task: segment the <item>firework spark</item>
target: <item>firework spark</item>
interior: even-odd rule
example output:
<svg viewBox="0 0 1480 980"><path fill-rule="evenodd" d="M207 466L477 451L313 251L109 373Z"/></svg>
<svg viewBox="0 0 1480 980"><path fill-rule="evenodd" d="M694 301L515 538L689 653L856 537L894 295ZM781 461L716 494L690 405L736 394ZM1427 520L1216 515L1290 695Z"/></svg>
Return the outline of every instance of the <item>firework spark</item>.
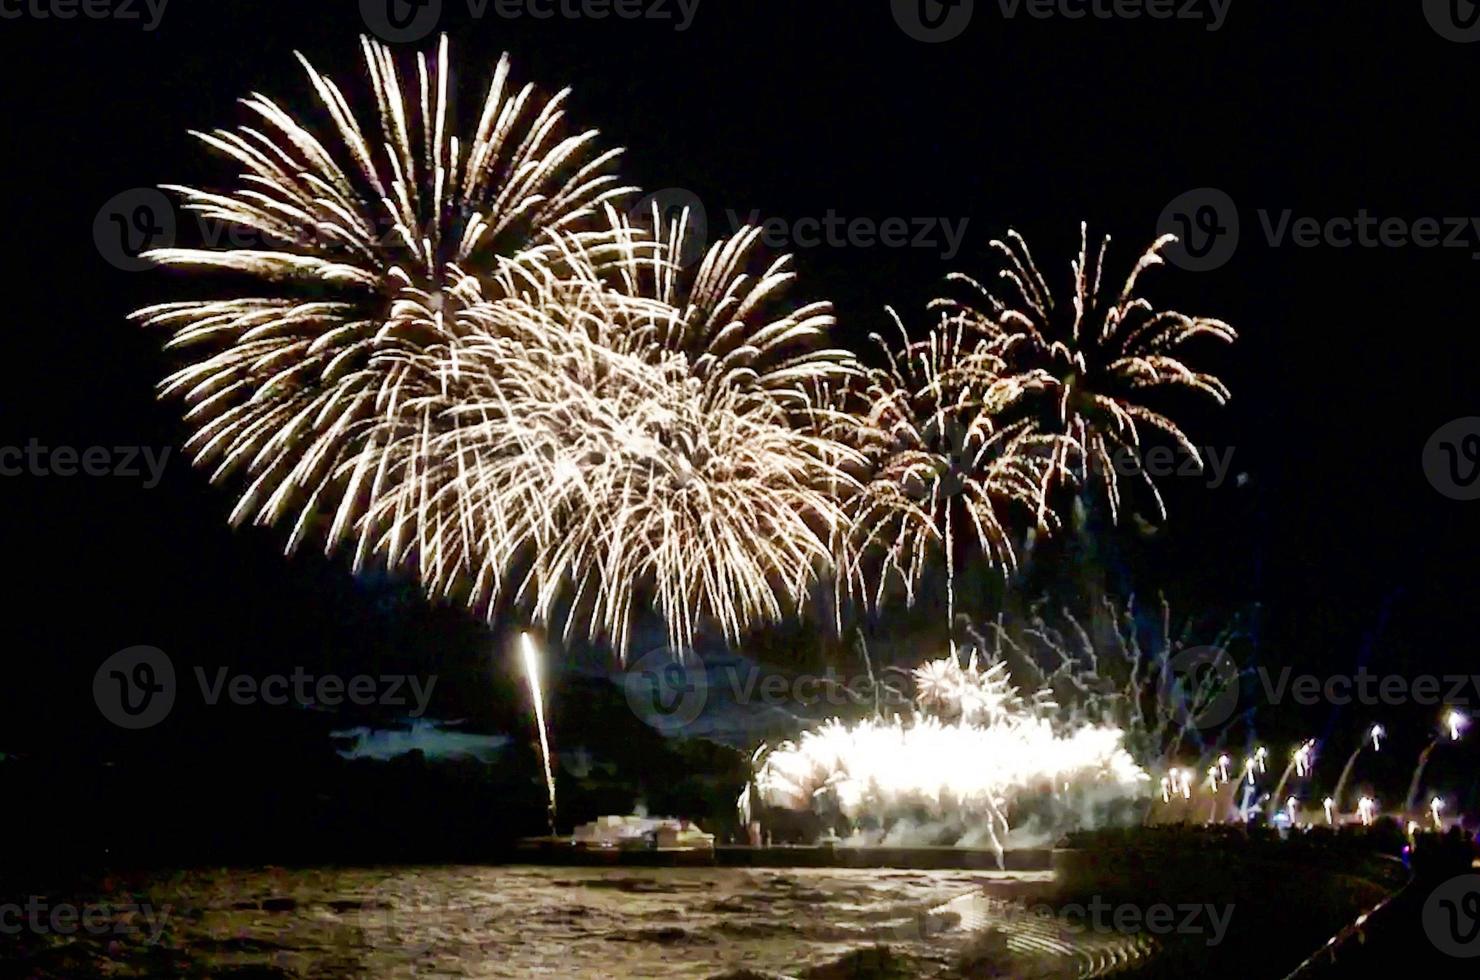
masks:
<svg viewBox="0 0 1480 980"><path fill-rule="evenodd" d="M193 360L164 381L162 395L182 398L193 433L187 449L217 482L240 473L247 483L232 514L232 522L292 523L289 551L322 519L329 523L328 549L357 536L359 556L367 550L369 527L360 519L385 485L383 443L374 439L411 396L417 356L459 343L463 311L483 300L479 278L549 258L552 232L574 233L603 203L627 191L608 170L619 151L594 152L595 131L561 137L566 91L542 101L532 87L512 88L507 57L499 62L471 138L453 135L448 44L444 36L434 58L418 56L416 82L407 85L385 45L361 40L378 116L367 128L335 84L298 55L328 117L327 139L262 94L243 101L258 123L195 135L242 168L238 184L226 193L172 185L187 209L255 243L254 247L158 249L145 256L166 267L233 273L260 282L262 293L246 297L165 303L135 312L136 320L175 331L169 347L188 352Z"/></svg>
<svg viewBox="0 0 1480 980"><path fill-rule="evenodd" d="M1024 423L1003 424L998 420L1042 382L1012 375L957 323L942 320L924 341L908 342L897 353L876 337L888 360L888 367L870 372L859 393L866 406L861 431L870 434L871 479L850 506L856 534L851 578L864 583L863 563L878 555L882 564L868 598L878 606L890 581L903 582L909 603L932 558L944 553L949 619L954 621L956 568L966 542L974 543L978 557L1007 574L1017 566L1015 537L1021 516L1028 515L1042 532L1051 533L1059 524L1044 495L1056 474L1063 475L1063 439L1033 431ZM890 309L902 337L904 325Z"/></svg>
<svg viewBox="0 0 1480 980"><path fill-rule="evenodd" d="M1138 292L1141 274L1163 263L1161 252L1176 239L1169 235L1158 239L1138 260L1117 294L1101 290L1108 237L1091 253L1086 225L1081 226L1081 250L1072 265L1073 294L1069 302L1058 301L1035 263L1023 237L1010 230L1007 242L993 241L1008 263L1000 276L1009 286L1004 299L973 278L954 273L949 280L966 284L976 295L969 301L938 299L934 305L986 339L985 356L1004 361L1025 387L1041 393L1040 408L1026 417L1034 431L1068 435L1079 452L1072 457L1066 447L1061 463L1078 463L1078 477L1087 484L1097 475L1104 483L1113 519L1118 519L1121 493L1116 455L1139 450L1143 426L1168 436L1200 464L1200 452L1172 419L1142 404L1142 395L1160 389L1181 388L1207 395L1222 406L1230 392L1217 377L1191 369L1181 358L1180 347L1199 336L1232 343L1236 331L1223 321L1156 310ZM1156 485L1142 474L1164 519L1165 507Z"/></svg>
<svg viewBox="0 0 1480 980"><path fill-rule="evenodd" d="M422 578L437 595L464 592L467 602L492 617L505 597L527 607L540 622L563 620L566 636L583 624L589 638L605 637L624 655L639 608L650 598L676 650L689 647L701 622L714 623L732 643L747 628L797 613L832 560L831 542L847 519L840 506L859 456L807 425L808 386L845 376L853 368L845 353L819 348L831 319L825 305L785 306L776 295L790 277L782 260L754 279L745 272L756 230L714 245L690 284L675 279L681 237L652 240L613 216L615 230L595 257L574 237L560 239L563 275L546 275L539 287L477 305L466 313L471 338L455 354L429 360L438 394L421 409L426 422L400 443L408 458L397 493L383 497L372 522L397 537L386 547L395 562L419 561Z"/></svg>

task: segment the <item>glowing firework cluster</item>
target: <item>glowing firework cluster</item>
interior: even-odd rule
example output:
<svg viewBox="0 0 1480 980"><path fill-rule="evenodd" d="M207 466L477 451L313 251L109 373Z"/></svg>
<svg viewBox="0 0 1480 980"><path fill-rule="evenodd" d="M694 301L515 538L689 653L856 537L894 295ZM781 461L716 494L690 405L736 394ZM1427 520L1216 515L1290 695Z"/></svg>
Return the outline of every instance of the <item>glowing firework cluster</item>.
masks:
<svg viewBox="0 0 1480 980"><path fill-rule="evenodd" d="M137 311L138 321L174 331L170 346L188 359L161 387L185 403L194 462L240 490L232 521L286 526L290 551L316 535L332 550L414 571L431 594L465 602L489 617L508 605L627 650L634 617L653 609L681 647L706 625L733 641L753 626L798 613L821 581L881 603L887 581L902 581L910 600L927 565L944 557L949 581L968 541L987 564L1012 569L1022 520L1047 533L1058 527L1048 497L1054 486L1079 483L1117 447L1136 446L1146 426L1192 448L1175 424L1131 396L1174 385L1226 399L1223 384L1176 359L1179 346L1196 337L1234 338L1222 322L1154 311L1136 289L1168 240L1155 243L1117 293L1101 295L1102 250L1074 262L1074 296L1057 303L1018 236L1006 247L1008 298L981 289L987 307L941 301L939 325L871 371L827 344L829 305L785 302L789 264L755 256L756 228L714 244L693 272L683 271L684 219L629 222L614 205L632 190L613 171L619 151L599 148L596 132L567 133L564 91L551 98L512 83L508 59L500 60L475 120L456 119L447 39L406 77L385 45L362 41L375 113L358 114L337 84L300 57L324 118L312 124L259 94L243 101L252 123L196 135L237 167L237 184L223 191L172 185L186 208L231 230L232 248L169 247L147 254L157 264L256 283L243 294L165 303ZM1113 469L1106 469L1112 512L1120 507Z"/></svg>
<svg viewBox="0 0 1480 980"><path fill-rule="evenodd" d="M766 805L838 816L853 828L868 820L880 838L907 839L913 834L927 834L932 842L992 845L1000 855L1017 810L1034 801L1049 801L1061 810L1087 813L1099 804L1138 797L1150 779L1123 747L1123 732L1108 726L1078 725L1063 731L1055 724L1054 704L1045 691L1025 698L1011 685L1000 661L979 665L974 653L964 666L955 656L926 664L915 672L915 710L910 716L847 723L834 719L765 755L757 770L756 785Z"/></svg>
<svg viewBox="0 0 1480 980"><path fill-rule="evenodd" d="M1299 795L1286 795L1285 790L1293 781L1303 781L1307 792L1314 779L1319 743L1311 738L1292 747L1290 760L1271 791L1259 793L1259 776L1267 774L1268 749L1259 745L1243 760L1240 778L1230 781L1231 759L1222 753L1207 770L1207 778L1200 787L1213 801L1212 809L1203 811L1208 823L1228 819L1249 819L1262 813L1268 819L1282 818L1288 826L1312 826L1315 822L1315 800L1319 799L1323 823L1331 827L1348 821L1370 827L1384 813L1378 800L1364 795L1357 799L1351 812L1341 809L1348 802L1345 791L1361 754L1368 747L1379 752L1388 733L1382 724L1372 724L1362 734L1341 771L1333 793L1323 798L1310 794L1308 811ZM1406 819L1411 832L1427 823L1437 830L1445 829L1445 802L1440 796L1431 797L1426 807L1420 807L1419 793L1427 763L1438 746L1458 739L1468 720L1458 709L1446 709L1431 740L1419 755L1412 776L1408 798L1389 812ZM1172 766L1160 780L1160 811L1152 813L1157 822L1187 822L1197 810L1183 803L1197 796L1190 783L1191 769Z"/></svg>
<svg viewBox="0 0 1480 980"><path fill-rule="evenodd" d="M219 479L245 482L233 520L290 525L289 550L323 524L327 546L416 571L431 594L462 599L491 617L505 599L626 648L635 605L648 597L681 645L703 620L733 639L746 627L793 612L831 560L849 475L840 468L858 453L810 431L808 387L852 372L851 358L819 346L832 317L826 304L784 306L778 296L792 277L783 258L750 275L754 229L714 245L693 276L677 272L683 227L634 228L606 204L631 190L609 171L619 151L595 151L596 133L562 136L564 93L543 101L531 87L511 88L508 60L500 61L471 139L459 139L449 106L449 53L445 37L434 59L419 57L415 83L403 80L387 47L365 40L364 54L378 111L372 130L357 117L336 85L303 62L331 123L332 142L261 95L245 101L260 124L200 136L242 168L239 185L223 193L174 186L187 207L261 240L252 248L156 250L147 256L164 266L227 271L259 281L261 296L158 304L135 314L145 324L167 327L193 360L162 385L187 403L193 458Z"/></svg>

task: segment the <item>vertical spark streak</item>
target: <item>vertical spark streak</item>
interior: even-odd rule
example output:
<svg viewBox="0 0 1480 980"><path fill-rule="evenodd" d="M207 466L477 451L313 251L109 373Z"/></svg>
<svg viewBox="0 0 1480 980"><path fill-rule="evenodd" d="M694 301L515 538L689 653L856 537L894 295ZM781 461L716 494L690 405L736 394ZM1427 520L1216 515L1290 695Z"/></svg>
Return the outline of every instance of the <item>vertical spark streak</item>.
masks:
<svg viewBox="0 0 1480 980"><path fill-rule="evenodd" d="M556 790L551 763L551 757L543 706L543 695L539 677L539 661L533 642L527 632L523 632L520 637L523 662L532 697L539 734L548 798L548 824L551 836L555 836L556 804Z"/></svg>

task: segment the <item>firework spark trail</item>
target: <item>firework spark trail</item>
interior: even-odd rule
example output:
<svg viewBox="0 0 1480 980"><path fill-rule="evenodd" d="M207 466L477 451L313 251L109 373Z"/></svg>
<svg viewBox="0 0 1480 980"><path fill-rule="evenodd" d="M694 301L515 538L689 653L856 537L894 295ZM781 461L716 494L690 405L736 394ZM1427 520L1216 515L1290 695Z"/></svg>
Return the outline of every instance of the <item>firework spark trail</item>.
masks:
<svg viewBox="0 0 1480 980"><path fill-rule="evenodd" d="M1339 810L1346 786L1354 769L1358 757L1370 740L1375 750L1380 751L1381 739L1385 733L1383 726L1374 723L1363 735L1349 757L1342 770L1332 796L1335 805Z"/></svg>
<svg viewBox="0 0 1480 980"><path fill-rule="evenodd" d="M852 396L863 403L859 428L869 441L870 479L849 506L855 536L845 574L874 607L881 605L890 582L902 583L909 604L931 560L943 553L946 570L948 619L951 647L955 650L955 574L965 540L975 545L978 556L1007 575L1017 566L1015 517L1030 514L1038 529L1049 534L1059 525L1044 496L1055 475L1063 475L1061 437L1031 432L1023 422L1001 425L997 419L1044 383L1042 378L1006 375L1004 363L985 354L959 323L941 320L925 340L910 343L898 315L889 311L906 343L896 352L875 335L889 366L869 372ZM865 561L878 564L865 573Z"/></svg>
<svg viewBox="0 0 1480 980"><path fill-rule="evenodd" d="M841 506L861 457L807 423L812 389L854 371L848 355L819 346L832 317L822 303L793 308L778 302L778 292L791 278L783 258L755 278L744 272L757 234L749 229L712 247L690 285L677 277L679 237L650 238L612 214L613 229L593 255L579 236L557 236L560 274L523 276L522 295L505 295L466 311L469 335L455 355L428 358L440 395L426 404L426 424L405 444L417 476L398 478L399 491L382 496L372 523L396 530L404 521L426 530L419 541L403 536L387 546L393 561L420 561L421 575L435 593L450 595L471 580L469 603L492 616L503 596L527 606L542 623L563 619L566 635L583 623L590 639L605 635L624 656L640 601L651 599L676 650L689 647L701 622L713 623L734 643L745 629L797 613L832 561L830 542L847 522ZM507 347L529 336L531 349L510 359Z"/></svg>
<svg viewBox="0 0 1480 980"><path fill-rule="evenodd" d="M1272 817L1277 807L1281 805L1279 800L1293 772L1300 778L1308 776L1317 744L1313 738L1303 742L1293 750L1290 761L1283 772L1269 801L1267 814Z"/></svg>
<svg viewBox="0 0 1480 980"><path fill-rule="evenodd" d="M547 621L567 607L567 632L580 616L625 653L636 604L651 595L676 647L689 644L700 621L714 621L731 641L750 626L794 611L829 561L845 519L836 501L854 479L842 469L850 452L808 424L812 387L851 373L851 358L819 344L833 320L827 304L781 306L777 297L794 276L783 257L752 277L745 269L760 231L751 228L713 246L692 279L678 272L684 226L634 230L607 205L627 189L608 170L618 151L592 153L593 132L560 138L565 91L541 105L530 87L514 92L502 59L470 141L452 135L447 39L433 58L419 57L415 84L405 84L386 47L366 39L362 45L378 112L379 142L370 138L335 84L301 60L330 119L335 148L263 95L245 101L263 125L199 135L246 170L227 194L175 186L190 211L262 238L262 248L156 250L148 256L164 266L240 273L273 286L264 297L161 304L134 314L145 323L174 329L172 344L196 357L162 386L188 405L192 455L217 480L246 475L233 521L291 522L290 551L323 519L329 526L325 550L349 546L357 569L374 557L416 570L434 595L461 596L491 615L502 597L513 598Z"/></svg>
<svg viewBox="0 0 1480 980"><path fill-rule="evenodd" d="M1199 452L1174 420L1139 403L1145 392L1167 388L1182 388L1205 394L1222 406L1230 396L1227 387L1215 376L1193 370L1178 356L1179 347L1200 336L1230 343L1237 338L1234 329L1222 321L1157 310L1137 293L1141 274L1163 263L1161 253L1176 237L1163 235L1140 257L1117 295L1102 290L1103 268L1109 237L1091 254L1086 225L1081 225L1081 251L1071 264L1075 289L1069 304L1057 302L1022 236L1009 230L1008 241L991 242L1007 261L999 276L1008 286L1005 300L974 278L957 273L948 280L965 284L976 295L968 302L943 297L931 304L987 339L980 356L999 360L1050 403L1027 415L1027 424L1035 431L1067 435L1059 462L1067 468L1077 460L1079 481L1088 483L1096 469L1104 482L1113 520L1118 520L1121 492L1114 454L1139 448L1142 425L1167 435L1200 464ZM1154 483L1145 476L1161 517L1165 518L1165 505Z"/></svg>
<svg viewBox="0 0 1480 980"><path fill-rule="evenodd" d="M242 101L259 123L195 135L243 168L237 187L223 193L172 185L189 211L261 241L255 248L166 248L145 254L165 267L238 273L270 287L259 296L159 304L136 312L137 321L174 330L170 345L194 359L163 382L162 394L183 399L194 433L187 446L197 465L211 467L214 482L239 474L247 479L231 520L291 524L290 552L325 513L332 512L326 550L354 541L358 560L370 549L362 516L386 485L383 424L413 397L416 357L459 343L463 311L484 299L478 278L547 258L553 247L547 235L580 229L603 203L628 192L608 170L620 151L594 152L595 131L561 138L566 91L542 103L531 86L511 88L508 58L500 59L471 139L461 140L451 132L449 49L444 36L434 59L419 55L415 86L407 86L386 46L362 38L365 63L376 100L378 141L367 132L336 84L298 56L330 120L328 144L309 126L260 93Z"/></svg>

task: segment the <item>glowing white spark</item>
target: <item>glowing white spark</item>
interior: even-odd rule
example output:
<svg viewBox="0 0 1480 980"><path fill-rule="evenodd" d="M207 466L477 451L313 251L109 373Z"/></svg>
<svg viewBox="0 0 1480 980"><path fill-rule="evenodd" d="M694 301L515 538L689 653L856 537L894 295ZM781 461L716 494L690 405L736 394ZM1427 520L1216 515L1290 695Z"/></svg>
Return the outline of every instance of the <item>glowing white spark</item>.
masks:
<svg viewBox="0 0 1480 980"><path fill-rule="evenodd" d="M520 637L522 659L533 702L539 734L548 797L550 829L553 836L556 810L556 787L552 768L550 751L544 712L544 699L540 679L539 658L529 634L525 631Z"/></svg>
<svg viewBox="0 0 1480 980"><path fill-rule="evenodd" d="M1230 392L1216 376L1195 371L1179 358L1179 348L1197 337L1234 342L1236 331L1223 321L1157 310L1137 293L1141 274L1164 263L1160 252L1177 239L1169 234L1159 239L1140 257L1117 294L1101 289L1107 237L1092 255L1086 226L1082 225L1080 252L1071 265L1074 293L1065 301L1057 300L1035 263L1023 237L1011 230L1007 242L991 242L1007 261L999 277L1007 284L1006 299L972 278L957 273L949 279L968 285L983 308L949 299L936 300L936 306L989 340L978 356L1002 360L1019 380L1017 388L1038 394L1043 407L1024 417L1035 431L1068 436L1077 448L1081 479L1103 480L1113 520L1118 519L1120 496L1118 454L1140 450L1142 426L1165 434L1200 464L1200 452L1172 419L1145 406L1140 400L1148 391L1178 387L1206 395L1222 405ZM1154 484L1142 474L1163 517L1166 509ZM1067 451L1060 462L1071 461Z"/></svg>

